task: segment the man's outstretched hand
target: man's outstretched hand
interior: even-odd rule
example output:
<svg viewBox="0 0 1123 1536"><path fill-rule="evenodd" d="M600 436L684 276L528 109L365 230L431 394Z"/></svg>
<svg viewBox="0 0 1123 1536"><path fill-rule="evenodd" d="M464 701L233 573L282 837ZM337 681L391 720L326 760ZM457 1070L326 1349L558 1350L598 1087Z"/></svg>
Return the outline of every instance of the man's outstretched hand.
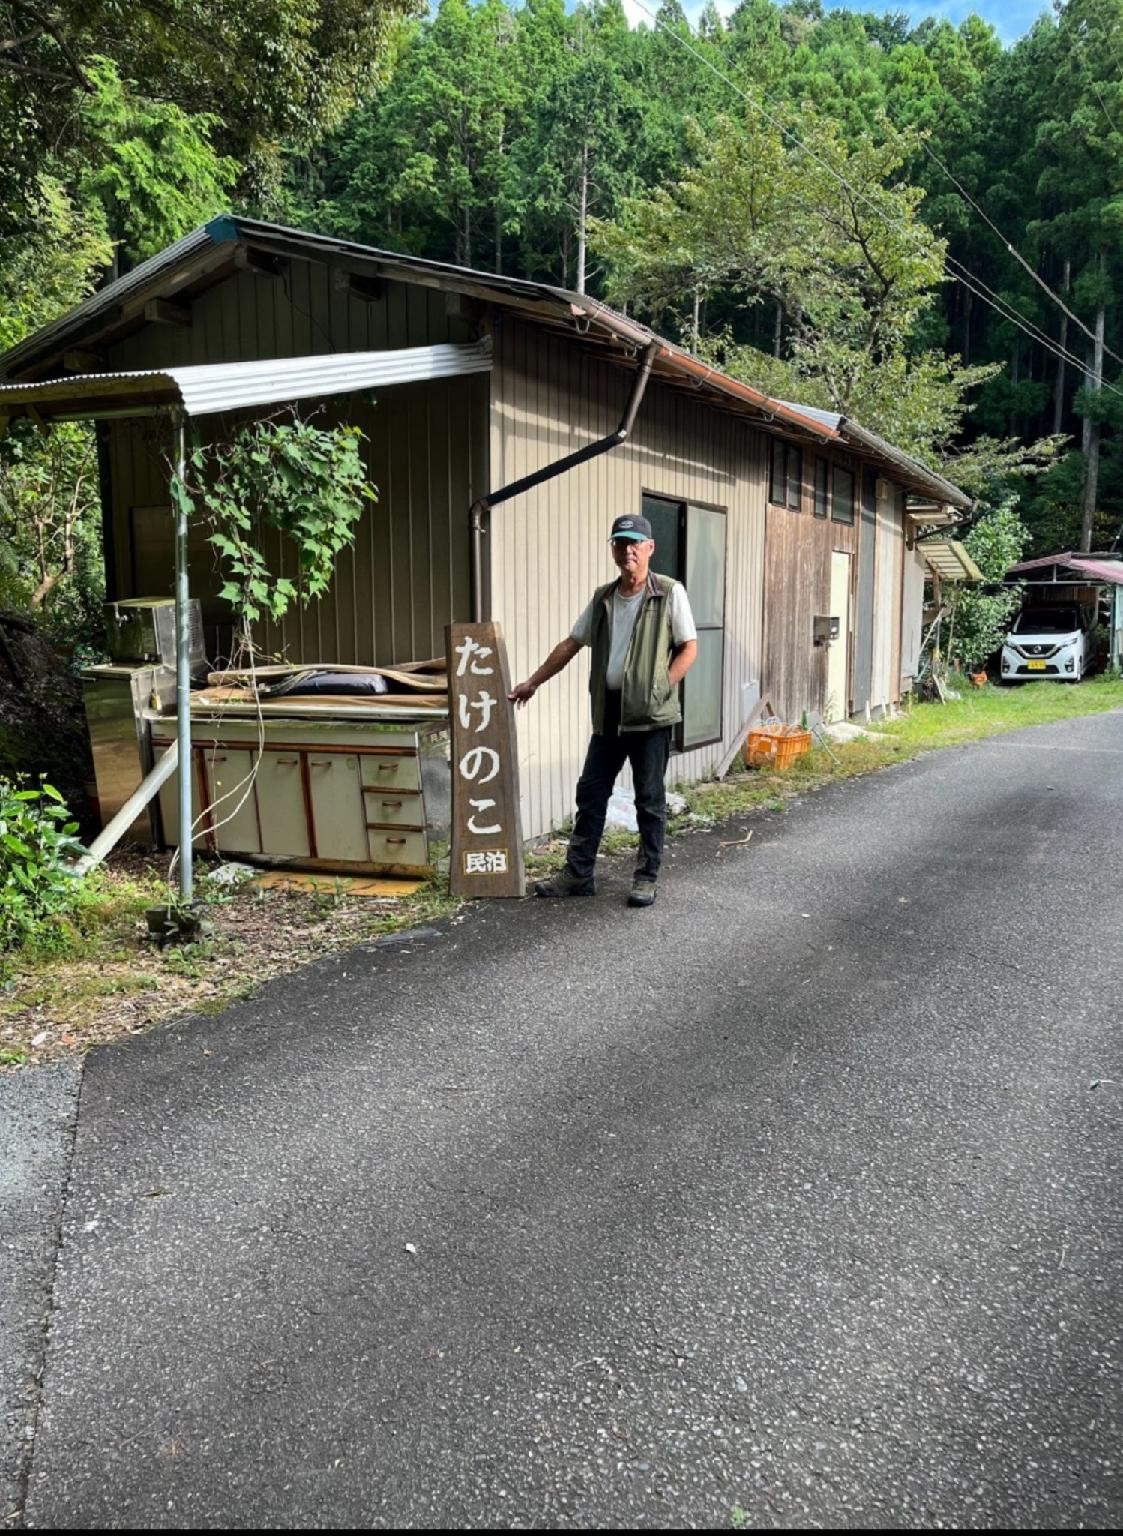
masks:
<svg viewBox="0 0 1123 1536"><path fill-rule="evenodd" d="M525 706L537 691L537 685L529 681L524 681L513 688L508 695L508 699L518 707Z"/></svg>

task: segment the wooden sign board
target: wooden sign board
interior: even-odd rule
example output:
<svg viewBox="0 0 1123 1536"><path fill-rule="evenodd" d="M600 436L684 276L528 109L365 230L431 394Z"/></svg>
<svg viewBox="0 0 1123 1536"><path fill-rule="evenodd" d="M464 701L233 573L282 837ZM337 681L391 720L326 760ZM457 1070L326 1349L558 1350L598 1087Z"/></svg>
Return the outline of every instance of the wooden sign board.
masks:
<svg viewBox="0 0 1123 1536"><path fill-rule="evenodd" d="M452 745L452 825L450 888L454 895L469 897L524 897L526 880L521 824L514 708L507 698L510 686L508 661L500 626L491 622L447 625L446 638Z"/></svg>

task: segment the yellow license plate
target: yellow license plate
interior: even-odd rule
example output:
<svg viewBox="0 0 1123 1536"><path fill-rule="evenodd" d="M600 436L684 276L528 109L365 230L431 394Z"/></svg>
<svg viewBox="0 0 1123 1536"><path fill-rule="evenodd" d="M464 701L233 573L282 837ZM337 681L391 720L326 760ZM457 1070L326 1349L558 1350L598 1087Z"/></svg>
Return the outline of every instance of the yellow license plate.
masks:
<svg viewBox="0 0 1123 1536"><path fill-rule="evenodd" d="M1027 664L1028 670L1045 670L1047 663L1043 660L1029 660Z"/></svg>

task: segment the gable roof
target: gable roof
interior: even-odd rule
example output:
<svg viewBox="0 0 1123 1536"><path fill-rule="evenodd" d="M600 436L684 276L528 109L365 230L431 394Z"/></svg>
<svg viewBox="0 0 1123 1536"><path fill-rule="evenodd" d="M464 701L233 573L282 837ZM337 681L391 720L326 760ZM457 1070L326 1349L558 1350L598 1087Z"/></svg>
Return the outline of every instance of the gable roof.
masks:
<svg viewBox="0 0 1123 1536"><path fill-rule="evenodd" d="M442 288L513 310L590 343L627 352L657 343L654 376L675 387L714 392L723 406L753 419L756 424L823 443L850 447L890 469L910 487L964 509L972 504L960 490L918 461L846 418L770 397L706 363L631 318L594 299L560 287L425 259L226 213L199 227L16 345L0 357L0 381L29 382L63 374L64 352L110 344L146 323L146 306L156 299L191 298L243 266L266 264L291 257L334 261L392 280ZM79 364L69 371L89 372Z"/></svg>

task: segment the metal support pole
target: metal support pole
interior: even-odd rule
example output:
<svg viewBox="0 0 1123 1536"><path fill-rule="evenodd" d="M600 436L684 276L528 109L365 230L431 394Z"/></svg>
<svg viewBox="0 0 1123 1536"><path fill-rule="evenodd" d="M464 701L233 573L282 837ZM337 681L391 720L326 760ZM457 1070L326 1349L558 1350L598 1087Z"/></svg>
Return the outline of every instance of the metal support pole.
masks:
<svg viewBox="0 0 1123 1536"><path fill-rule="evenodd" d="M187 511L180 497L174 499L175 531L175 597L178 750L178 792L180 837L179 858L179 889L181 906L189 907L193 899L190 689L190 630ZM175 472L182 484L185 480L186 463L184 413L178 409L173 416L174 458Z"/></svg>

